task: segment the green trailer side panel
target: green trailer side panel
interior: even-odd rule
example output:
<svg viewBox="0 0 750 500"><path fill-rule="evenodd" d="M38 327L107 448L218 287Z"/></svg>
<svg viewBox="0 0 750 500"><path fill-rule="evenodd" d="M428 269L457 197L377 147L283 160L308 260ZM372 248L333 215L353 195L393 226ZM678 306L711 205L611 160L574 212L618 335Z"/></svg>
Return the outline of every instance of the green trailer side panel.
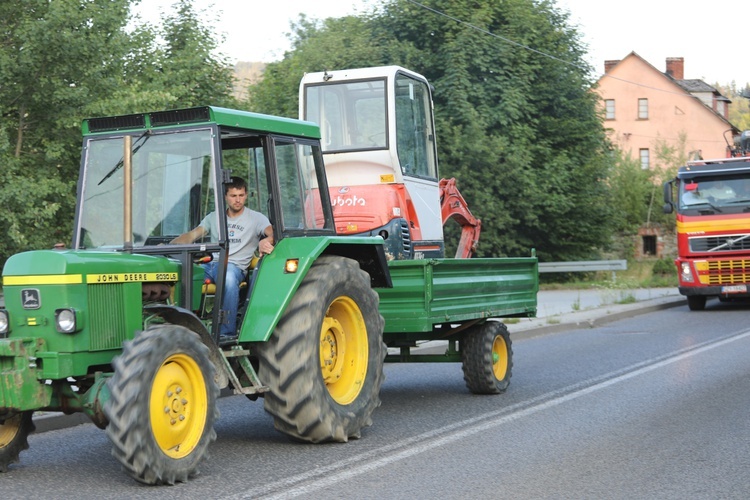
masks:
<svg viewBox="0 0 750 500"><path fill-rule="evenodd" d="M432 332L434 325L460 322L493 317L531 317L536 316L538 284L538 266L536 257L526 258L471 259L416 260L390 261L389 266L394 288L377 288L380 298L380 310L385 319L386 338L398 339L398 335L387 335L408 332ZM419 339L429 339L430 335L424 335Z"/></svg>

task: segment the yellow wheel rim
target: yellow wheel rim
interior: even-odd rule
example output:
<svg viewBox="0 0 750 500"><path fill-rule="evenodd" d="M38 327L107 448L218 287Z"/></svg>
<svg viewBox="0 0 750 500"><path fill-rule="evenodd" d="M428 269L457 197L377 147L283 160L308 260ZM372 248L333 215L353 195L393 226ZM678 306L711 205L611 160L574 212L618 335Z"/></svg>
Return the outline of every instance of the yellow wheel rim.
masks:
<svg viewBox="0 0 750 500"><path fill-rule="evenodd" d="M328 391L331 396L338 404L345 405L352 403L360 393L366 377L368 364L368 339L366 325L362 314L357 304L351 298L342 296L334 300L327 312L322 324L319 349L321 372Z"/></svg>
<svg viewBox="0 0 750 500"><path fill-rule="evenodd" d="M0 448L3 448L9 445L18 434L21 427L23 414L19 414L7 419L2 423L0 425Z"/></svg>
<svg viewBox="0 0 750 500"><path fill-rule="evenodd" d="M171 458L179 459L189 455L198 444L203 434L207 419L208 403L207 389L203 375L196 361L186 354L176 354L169 357L158 369L153 382L150 400L150 408L151 424L155 439L161 450Z"/></svg>
<svg viewBox="0 0 750 500"><path fill-rule="evenodd" d="M492 357L494 377L498 380L502 380L506 377L508 366L507 346L503 337L499 335L494 338L492 349Z"/></svg>

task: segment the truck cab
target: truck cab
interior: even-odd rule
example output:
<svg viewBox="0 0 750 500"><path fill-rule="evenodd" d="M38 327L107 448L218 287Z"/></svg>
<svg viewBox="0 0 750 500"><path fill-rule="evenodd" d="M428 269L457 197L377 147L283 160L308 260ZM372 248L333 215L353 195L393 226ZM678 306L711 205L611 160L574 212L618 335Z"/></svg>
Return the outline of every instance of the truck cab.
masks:
<svg viewBox="0 0 750 500"><path fill-rule="evenodd" d="M750 156L724 159L692 161L678 169L677 177L664 184L665 213L676 212L676 223L678 256L675 262L678 269L680 293L686 296L691 310L702 310L705 306L707 298L717 297L721 300L749 298L748 285L750 281Z"/></svg>

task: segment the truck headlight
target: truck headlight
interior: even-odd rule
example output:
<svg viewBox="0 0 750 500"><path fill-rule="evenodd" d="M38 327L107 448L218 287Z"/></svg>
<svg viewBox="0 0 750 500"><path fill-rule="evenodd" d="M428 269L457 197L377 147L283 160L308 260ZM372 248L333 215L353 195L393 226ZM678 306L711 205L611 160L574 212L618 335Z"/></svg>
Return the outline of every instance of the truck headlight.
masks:
<svg viewBox="0 0 750 500"><path fill-rule="evenodd" d="M693 282L694 280L690 264L689 262L680 262L680 277L681 281L686 282Z"/></svg>
<svg viewBox="0 0 750 500"><path fill-rule="evenodd" d="M9 319L7 311L3 309L0 309L0 338L7 338L9 331Z"/></svg>
<svg viewBox="0 0 750 500"><path fill-rule="evenodd" d="M66 309L57 309L55 312L55 323L57 331L63 333L74 333L77 329L76 313L74 309L64 308Z"/></svg>

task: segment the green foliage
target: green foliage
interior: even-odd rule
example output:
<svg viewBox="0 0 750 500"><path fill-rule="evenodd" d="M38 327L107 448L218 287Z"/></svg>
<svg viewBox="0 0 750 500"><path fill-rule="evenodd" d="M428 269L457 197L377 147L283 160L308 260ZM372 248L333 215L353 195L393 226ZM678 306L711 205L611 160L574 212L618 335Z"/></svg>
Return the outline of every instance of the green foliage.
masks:
<svg viewBox="0 0 750 500"><path fill-rule="evenodd" d="M738 87L733 81L730 85L723 85L715 84L722 94L729 98L733 102L729 107L729 121L741 131L750 130L750 82L746 82L743 86Z"/></svg>
<svg viewBox="0 0 750 500"><path fill-rule="evenodd" d="M578 32L567 25L567 18L548 1L524 0L424 0L427 9L406 0L390 0L367 16L314 22L301 17L292 34L293 48L282 61L268 65L263 81L248 89L250 109L296 117L298 85L304 72L393 64L405 66L426 76L435 88L436 126L442 177L457 177L460 189L476 216L482 219L483 230L478 251L480 256L527 255L533 247L542 261L592 258L598 248L607 245L613 226L606 179L612 160L596 106L597 96L592 92Z"/></svg>
<svg viewBox="0 0 750 500"><path fill-rule="evenodd" d="M0 166L0 230L7 237L0 241L0 265L10 255L27 249L48 248L58 241L70 241L80 154L80 123L86 117L131 113L204 104L232 105L233 69L222 57L213 55L218 43L211 30L202 25L189 0L180 0L176 5L176 14L165 18L158 27L138 23L132 31L128 26L131 0L24 0L24 2L0 2Z"/></svg>
<svg viewBox="0 0 750 500"><path fill-rule="evenodd" d="M667 258L661 258L655 262L652 271L653 275L662 277L671 275L676 274L676 267L674 263L671 259Z"/></svg>
<svg viewBox="0 0 750 500"><path fill-rule="evenodd" d="M642 169L639 161L629 154L625 155L620 150L616 150L612 153L615 160L612 166L609 176L610 199L613 206L617 208L614 215L615 228L617 232L634 233L642 225L647 218L653 192L655 185L652 181L652 171Z"/></svg>

